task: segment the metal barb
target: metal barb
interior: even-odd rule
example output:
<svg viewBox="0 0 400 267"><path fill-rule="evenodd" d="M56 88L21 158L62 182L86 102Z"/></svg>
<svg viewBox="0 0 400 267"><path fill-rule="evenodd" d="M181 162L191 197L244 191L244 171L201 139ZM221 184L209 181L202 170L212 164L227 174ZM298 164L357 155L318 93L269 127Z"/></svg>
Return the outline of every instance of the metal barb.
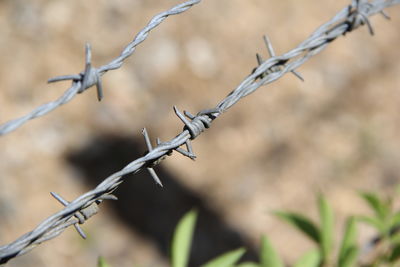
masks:
<svg viewBox="0 0 400 267"><path fill-rule="evenodd" d="M184 115L192 120L196 119L194 118L196 117L189 112L188 111L184 111Z"/></svg>
<svg viewBox="0 0 400 267"><path fill-rule="evenodd" d="M97 98L100 102L103 98L103 88L100 75L96 68L92 67L91 60L92 55L91 51L91 47L89 43L86 43L85 48L85 70L79 74L58 76L50 79L49 78L48 83L52 83L60 81L71 80L74 82L78 82L81 81L81 85L77 93L82 93L87 89L96 84Z"/></svg>
<svg viewBox="0 0 400 267"><path fill-rule="evenodd" d="M190 139L194 140L197 136L207 128L209 128L211 122L213 118L215 118L213 114L202 113L202 114L198 113L196 117L185 110L184 115L180 112L176 106L173 107L175 113L184 124L184 129L188 130L190 134ZM187 117L192 120L190 121L185 117Z"/></svg>
<svg viewBox="0 0 400 267"><path fill-rule="evenodd" d="M271 42L268 36L267 35L263 35L263 39L268 51L270 57L272 58L276 56L276 55ZM283 66L283 64L278 64L271 67L271 68L264 73L258 77L262 79L271 72L276 72L281 70L281 66ZM289 71L299 79L304 82L304 79L300 73L295 70L293 70ZM261 55L257 53L256 56L258 65L260 66L264 61L261 56ZM254 68L253 73L255 70Z"/></svg>
<svg viewBox="0 0 400 267"><path fill-rule="evenodd" d="M80 90L79 92L81 93L82 92L89 86L89 80L91 72L91 47L89 43L86 43L85 48L85 69L83 74L83 78Z"/></svg>
<svg viewBox="0 0 400 267"><path fill-rule="evenodd" d="M108 194L104 195L100 197L99 196L99 200L116 200L114 201L118 200L118 197L114 196L116 195L111 194Z"/></svg>
<svg viewBox="0 0 400 267"><path fill-rule="evenodd" d="M184 156L188 157L193 160L197 159L196 158L196 154L195 156L194 154L187 151L179 147L174 150L176 151L183 155Z"/></svg>
<svg viewBox="0 0 400 267"><path fill-rule="evenodd" d="M153 179L159 186L163 187L163 185L160 179L153 168L149 167L147 169L149 173Z"/></svg>
<svg viewBox="0 0 400 267"><path fill-rule="evenodd" d="M391 20L391 17L387 14L389 13L387 13L383 10L381 11L380 12L380 13L385 19L390 20Z"/></svg>
<svg viewBox="0 0 400 267"><path fill-rule="evenodd" d="M89 43L86 43L85 50L85 70L83 75L83 79L80 91L81 92L85 90L95 84L96 85L97 95L98 101L101 101L103 97L103 89L99 73L96 69L92 67L91 60L91 47Z"/></svg>
<svg viewBox="0 0 400 267"><path fill-rule="evenodd" d="M215 108L200 110L202 111L198 112L197 116L206 115L211 118L214 119L219 116L219 115L223 113L223 110L219 107L215 107Z"/></svg>
<svg viewBox="0 0 400 267"><path fill-rule="evenodd" d="M265 43L270 56L270 57L274 57L275 56L275 52L273 48L272 44L268 36L267 35L263 35L263 38Z"/></svg>
<svg viewBox="0 0 400 267"><path fill-rule="evenodd" d="M81 223L82 218L81 217L83 216L76 215L79 213L75 213L74 216L78 218L79 222L75 223L74 226L80 236L84 239L88 238L87 237L83 230L79 225L80 222L81 224L84 222L84 218L82 222ZM62 198L61 196L54 192L50 192L51 195L64 206L68 206L69 202Z"/></svg>
<svg viewBox="0 0 400 267"><path fill-rule="evenodd" d="M258 65L261 65L264 61L261 56L260 54L256 53L256 57Z"/></svg>
<svg viewBox="0 0 400 267"><path fill-rule="evenodd" d="M188 157L193 160L197 157L193 154L179 147L176 147L174 150L186 157ZM156 140L156 144L159 145L161 144L161 142L160 138L157 138ZM166 155L171 155L172 151L171 149L171 151Z"/></svg>
<svg viewBox="0 0 400 267"><path fill-rule="evenodd" d="M189 154L189 157L193 160L195 160L196 156L194 153L192 145L190 139L188 139L185 144L186 144L186 147Z"/></svg>
<svg viewBox="0 0 400 267"><path fill-rule="evenodd" d="M149 173L155 182L162 187L163 187L163 185L160 179L153 168L154 167L147 167L147 169ZM149 136L145 127L144 129L143 127L142 131L143 137L144 135L145 142L149 152L150 152L154 149L153 148L151 144ZM151 163L154 164L154 162Z"/></svg>
<svg viewBox="0 0 400 267"><path fill-rule="evenodd" d="M103 88L100 76L98 72L96 70L95 76L96 74L96 81L97 79L96 87L97 97L98 101L101 101L103 98Z"/></svg>
<svg viewBox="0 0 400 267"><path fill-rule="evenodd" d="M290 72L294 75L303 82L304 82L304 78L302 76L298 71L294 70L293 70Z"/></svg>
<svg viewBox="0 0 400 267"><path fill-rule="evenodd" d="M348 12L350 16L353 12L353 17L351 21L350 22L350 27L347 31L352 31L353 29L359 25L367 25L368 30L371 36L375 35L374 34L374 31L372 26L369 20L368 15L366 12L367 9L371 7L371 5L368 1L364 0L352 0L352 2L348 9L349 10ZM386 17L386 14L383 15Z"/></svg>
<svg viewBox="0 0 400 267"><path fill-rule="evenodd" d="M185 116L180 112L176 106L173 106L174 111L175 113L178 117L185 125L188 129L189 131L193 131L192 126L189 120L187 120Z"/></svg>
<svg viewBox="0 0 400 267"><path fill-rule="evenodd" d="M79 81L82 77L82 76L78 74L73 74L75 75L67 75L59 76L48 79L47 83L53 83L55 82L68 80Z"/></svg>
<svg viewBox="0 0 400 267"><path fill-rule="evenodd" d="M145 141L148 151L152 151L153 148L152 147L148 133L146 129L147 128L143 128L142 130L142 134L144 137Z"/></svg>

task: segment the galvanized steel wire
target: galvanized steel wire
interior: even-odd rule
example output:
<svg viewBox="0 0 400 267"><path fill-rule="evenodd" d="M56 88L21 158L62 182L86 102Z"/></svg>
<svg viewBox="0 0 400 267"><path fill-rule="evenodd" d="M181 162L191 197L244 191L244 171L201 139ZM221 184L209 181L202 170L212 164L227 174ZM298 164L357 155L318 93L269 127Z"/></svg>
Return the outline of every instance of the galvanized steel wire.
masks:
<svg viewBox="0 0 400 267"><path fill-rule="evenodd" d="M19 118L12 120L0 125L0 136L4 135L18 128L30 120L40 117L71 101L77 94L82 92L96 84L99 102L101 100L102 96L101 76L105 74L106 72L120 68L126 59L133 54L137 46L147 38L151 30L155 28L168 17L182 13L186 11L193 6L201 2L201 0L191 0L175 6L164 12L160 13L153 17L150 21L135 37L124 49L119 56L107 64L97 68L92 67L91 62L91 50L88 44L86 46L86 64L84 72L74 75L67 75L53 78L48 81L51 82L55 82L65 80L72 80L72 86L64 92L64 94L56 100L42 105L38 107L31 112Z"/></svg>
<svg viewBox="0 0 400 267"><path fill-rule="evenodd" d="M213 108L201 111L194 116L187 112L183 114L174 106L174 111L184 124L183 131L170 141L162 142L157 138L157 146L152 148L147 132L144 128L143 133L149 151L143 156L133 161L121 170L109 176L94 189L82 195L68 203L58 196L54 196L65 205L63 209L47 218L33 230L9 244L0 247L0 264L25 253L41 243L57 236L70 226L81 224L98 212L98 204L102 201L108 199L116 199L111 193L123 182L126 174L133 174L143 169L147 168L157 183L161 185L161 181L157 176L152 168L173 152L176 151L192 159L196 158L191 147L191 141L211 125L212 121L222 114L242 98L252 93L261 86L272 82L280 78L286 73L294 71L311 57L319 53L338 37L350 32L362 25L367 25L370 33L375 33L368 18L377 13L381 13L386 17L383 9L400 3L400 0L376 0L371 2L359 0L353 0L351 4L344 8L326 23L321 26L304 41L291 51L279 56L274 56L263 62L259 58L259 64L229 95ZM146 38L148 31L156 26L169 15L181 13L201 1L188 1L154 17L147 27L140 32L133 42L129 44L117 59L95 71L99 76L110 70L119 68L127 57L132 54L136 46ZM66 103L81 90L85 90L89 85L93 85L99 82L96 77L89 81L83 81L88 73L92 72L90 65L90 48L87 46L87 62L86 71L78 76L68 76L57 79L73 79L73 85L57 103L53 103L50 109L46 108L38 108L32 118L45 114L56 107L60 103ZM0 132L4 134L14 129L23 123L19 122L14 127L12 122L6 127L1 128ZM271 46L266 37L267 47ZM180 146L186 145L186 151Z"/></svg>

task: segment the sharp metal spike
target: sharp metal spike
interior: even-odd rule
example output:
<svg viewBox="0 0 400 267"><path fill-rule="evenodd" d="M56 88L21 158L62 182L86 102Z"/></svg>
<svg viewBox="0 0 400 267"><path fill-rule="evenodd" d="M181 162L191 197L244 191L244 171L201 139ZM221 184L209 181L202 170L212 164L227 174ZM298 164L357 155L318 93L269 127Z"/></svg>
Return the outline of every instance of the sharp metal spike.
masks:
<svg viewBox="0 0 400 267"><path fill-rule="evenodd" d="M160 179L156 173L153 168L147 168L148 171L156 183L162 187L163 187L163 185Z"/></svg>
<svg viewBox="0 0 400 267"><path fill-rule="evenodd" d="M85 71L84 71L82 84L81 91L85 90L87 87L90 73L91 67L91 47L89 43L86 43L85 50Z"/></svg>
<svg viewBox="0 0 400 267"><path fill-rule="evenodd" d="M54 192L50 192L51 195L58 201L63 205L66 206L70 203L61 197L61 196Z"/></svg>
<svg viewBox="0 0 400 267"><path fill-rule="evenodd" d="M59 76L48 79L47 83L52 83L60 81L69 80L79 80L81 79L81 75L75 74L73 75L67 75Z"/></svg>
<svg viewBox="0 0 400 267"><path fill-rule="evenodd" d="M367 18L364 14L360 14L364 19L364 21L368 28L369 32L372 36L374 35L374 31L372 26L368 18L368 16Z"/></svg>
<svg viewBox="0 0 400 267"><path fill-rule="evenodd" d="M360 16L361 18L361 25L366 24L368 28L369 32L372 36L374 35L374 31L372 26L370 22L368 17L361 11L360 12L361 4L362 4L361 0L353 0L352 3L352 7L356 8L355 9L356 15ZM369 5L368 1L366 4Z"/></svg>
<svg viewBox="0 0 400 267"><path fill-rule="evenodd" d="M264 35L263 38L265 43L267 47L267 49L269 53L270 57L274 57L275 55L274 48L273 50L272 44L270 40L267 35Z"/></svg>
<svg viewBox="0 0 400 267"><path fill-rule="evenodd" d="M192 120L196 117L190 113L191 112L185 111L184 110L184 115Z"/></svg>
<svg viewBox="0 0 400 267"><path fill-rule="evenodd" d="M188 121L186 117L180 112L176 106L173 107L176 114L189 130L190 132L194 132L192 128L192 126L190 122L191 121Z"/></svg>
<svg viewBox="0 0 400 267"><path fill-rule="evenodd" d="M176 114L186 126L190 125L190 123L185 117L178 109L175 105L174 107L173 107Z"/></svg>
<svg viewBox="0 0 400 267"><path fill-rule="evenodd" d="M263 60L260 54L257 53L256 56L258 65L261 65L263 62Z"/></svg>
<svg viewBox="0 0 400 267"><path fill-rule="evenodd" d="M86 64L89 64L90 66L91 62L91 45L88 43L86 43L85 46L85 58Z"/></svg>
<svg viewBox="0 0 400 267"><path fill-rule="evenodd" d="M111 194L106 194L108 195L105 195L101 197L100 196L100 200L118 200L118 196L117 198L116 196ZM99 204L98 202L97 204Z"/></svg>
<svg viewBox="0 0 400 267"><path fill-rule="evenodd" d="M97 84L96 82L97 95L98 101L101 101L103 98L103 89L101 80L99 75L97 71L96 74Z"/></svg>
<svg viewBox="0 0 400 267"><path fill-rule="evenodd" d="M381 13L379 14L383 14L382 15L385 19L389 20L392 18L387 14L389 13L387 13L383 10L379 12Z"/></svg>
<svg viewBox="0 0 400 267"><path fill-rule="evenodd" d="M196 157L196 156L194 152L193 151L193 150L190 139L188 139L185 143L187 148L187 152L188 151L190 155L193 155L190 157L193 161Z"/></svg>
<svg viewBox="0 0 400 267"><path fill-rule="evenodd" d="M61 196L54 192L50 192L51 195L63 205L66 206L70 203L61 197ZM80 236L84 239L88 238L82 229L77 222L76 224L75 222L74 226ZM74 215L79 221L80 222L84 222L84 219L81 214L77 213L74 214Z"/></svg>
<svg viewBox="0 0 400 267"><path fill-rule="evenodd" d="M78 233L83 239L87 239L87 237L83 230L79 225L80 224L75 223L77 224L74 224L74 226Z"/></svg>
<svg viewBox="0 0 400 267"><path fill-rule="evenodd" d="M197 157L193 154L192 154L189 152L181 148L176 148L175 150L185 156L190 158L191 159L193 160Z"/></svg>
<svg viewBox="0 0 400 267"><path fill-rule="evenodd" d="M198 116L203 115L213 115L214 113L221 114L223 112L220 108L216 107L218 108L207 109L203 110L198 113Z"/></svg>
<svg viewBox="0 0 400 267"><path fill-rule="evenodd" d="M146 128L143 128L142 131L142 133L144 137L146 145L150 153L151 150L152 151L153 148L152 147L149 136L148 135Z"/></svg>
<svg viewBox="0 0 400 267"><path fill-rule="evenodd" d="M300 73L294 70L292 70L291 73L301 80L303 83L304 81L304 79Z"/></svg>

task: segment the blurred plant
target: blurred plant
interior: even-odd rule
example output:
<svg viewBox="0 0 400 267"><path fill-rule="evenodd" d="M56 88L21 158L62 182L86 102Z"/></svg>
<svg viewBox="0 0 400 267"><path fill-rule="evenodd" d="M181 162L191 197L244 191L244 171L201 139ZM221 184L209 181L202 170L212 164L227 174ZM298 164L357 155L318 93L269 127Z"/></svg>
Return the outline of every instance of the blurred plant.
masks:
<svg viewBox="0 0 400 267"><path fill-rule="evenodd" d="M317 199L319 214L319 225L300 213L279 211L274 213L278 217L293 226L299 231L304 234L316 244L316 248L306 252L292 265L296 267L329 267L333 266L344 267L361 266L365 267L386 266L400 266L395 264L400 256L400 213L393 210L393 197L381 198L377 195L372 193L361 193L361 195L373 212L372 216L351 216L346 221L343 235L339 248L335 250L334 216L331 206L323 196L319 195ZM267 237L263 236L261 240L259 262L238 262L245 252L243 247L223 254L205 263L200 267L284 267L285 264ZM176 226L171 245L171 267L188 267L190 251L197 217L197 212L193 210L185 214ZM357 243L357 231L356 226L357 222L367 223L375 228L378 234L361 252ZM109 267L103 258L99 258L98 267Z"/></svg>
<svg viewBox="0 0 400 267"><path fill-rule="evenodd" d="M364 253L369 255L368 263L364 263L363 266L381 266L383 265L394 266L395 262L400 259L400 237L399 233L400 227L400 212L395 211L393 203L393 195L385 198L379 198L378 194L370 193L360 193L361 196L372 210L373 214L370 216L358 216L358 220L372 226L377 231L378 235L363 248Z"/></svg>
<svg viewBox="0 0 400 267"><path fill-rule="evenodd" d="M193 210L187 213L179 222L175 230L172 241L171 252L171 267L184 267L188 266L189 257L193 234L197 216L197 212ZM225 253L220 256L206 263L201 267L230 267L234 265L241 257L244 253L246 249L241 248Z"/></svg>
<svg viewBox="0 0 400 267"><path fill-rule="evenodd" d="M110 267L110 266L105 260L103 257L99 257L98 260L98 267Z"/></svg>
<svg viewBox="0 0 400 267"><path fill-rule="evenodd" d="M345 227L344 235L341 242L340 247L336 256L334 254L334 215L331 207L325 198L319 194L317 202L319 211L320 227L310 219L301 214L292 212L285 212L279 211L275 213L277 216L290 224L309 238L317 245L317 248L310 251L300 258L294 266L298 267L325 266L335 266L342 267L355 266L359 250L356 244L356 221L354 217L350 217L347 221ZM280 266L278 265L269 265L272 266Z"/></svg>

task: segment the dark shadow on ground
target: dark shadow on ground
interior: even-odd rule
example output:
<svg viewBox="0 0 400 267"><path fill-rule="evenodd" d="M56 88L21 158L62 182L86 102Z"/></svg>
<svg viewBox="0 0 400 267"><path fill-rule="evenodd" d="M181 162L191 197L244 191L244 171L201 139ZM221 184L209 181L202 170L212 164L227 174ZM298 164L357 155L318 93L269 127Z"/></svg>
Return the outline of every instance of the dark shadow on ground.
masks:
<svg viewBox="0 0 400 267"><path fill-rule="evenodd" d="M212 207L207 206L201 197L181 184L174 176L163 168L161 164L154 168L164 184L164 188L157 186L146 171L133 175L126 176L125 181L116 192L119 200L109 202L116 215L134 231L145 237L153 240L158 245L158 249L168 258L170 242L173 231L179 219L184 213L193 208L197 209L198 217L191 255L190 266L197 266L222 253L243 246L248 248L244 260L256 260L256 254L243 239L240 233L226 224L220 214ZM71 152L66 155L67 162L83 174L88 184L93 188L107 176L123 168L126 164L142 155L146 149L142 137L127 137L111 135L105 135L95 138L80 150Z"/></svg>

